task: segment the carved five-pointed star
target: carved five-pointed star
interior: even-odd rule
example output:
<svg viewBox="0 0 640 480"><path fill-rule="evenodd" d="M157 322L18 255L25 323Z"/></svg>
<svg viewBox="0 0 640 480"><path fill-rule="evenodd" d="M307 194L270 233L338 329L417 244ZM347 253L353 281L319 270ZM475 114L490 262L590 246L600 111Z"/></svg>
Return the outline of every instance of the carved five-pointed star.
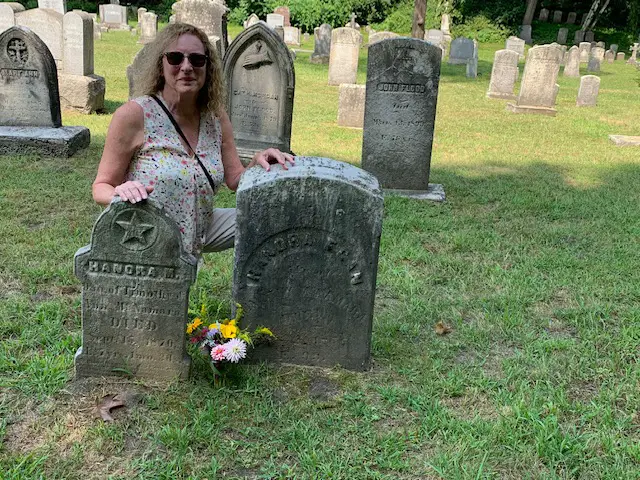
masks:
<svg viewBox="0 0 640 480"><path fill-rule="evenodd" d="M142 223L138 218L136 212L134 212L129 221L116 221L116 223L126 231L121 241L122 245L123 244L133 239L137 240L141 245L146 246L147 242L144 236L144 233L156 227L152 226L154 225Z"/></svg>

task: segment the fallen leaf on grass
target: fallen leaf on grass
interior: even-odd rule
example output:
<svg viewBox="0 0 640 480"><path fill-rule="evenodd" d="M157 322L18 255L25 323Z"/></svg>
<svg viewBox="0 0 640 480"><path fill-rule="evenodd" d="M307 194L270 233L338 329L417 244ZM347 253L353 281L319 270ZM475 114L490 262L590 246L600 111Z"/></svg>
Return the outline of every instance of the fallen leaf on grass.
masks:
<svg viewBox="0 0 640 480"><path fill-rule="evenodd" d="M110 413L112 409L121 407L125 406L125 402L123 400L119 399L117 395L107 395L102 398L100 403L96 406L94 410L94 414L97 418L101 418L104 422L111 422L114 420Z"/></svg>
<svg viewBox="0 0 640 480"><path fill-rule="evenodd" d="M447 325L442 321L440 321L435 324L434 329L436 334L439 335L445 335L451 332L452 332L452 327L451 327Z"/></svg>

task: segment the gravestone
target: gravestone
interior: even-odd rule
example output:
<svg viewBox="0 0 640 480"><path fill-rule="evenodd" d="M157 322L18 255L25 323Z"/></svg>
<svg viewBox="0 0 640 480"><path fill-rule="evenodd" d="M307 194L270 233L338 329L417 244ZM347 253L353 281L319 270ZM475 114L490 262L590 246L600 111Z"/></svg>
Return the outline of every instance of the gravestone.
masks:
<svg viewBox="0 0 640 480"><path fill-rule="evenodd" d="M542 22L547 22L549 17L549 10L545 8L541 9L539 14L539 18L538 20Z"/></svg>
<svg viewBox="0 0 640 480"><path fill-rule="evenodd" d="M340 84L339 91L337 125L358 128L363 128L364 122L365 95L366 91L365 85L345 84Z"/></svg>
<svg viewBox="0 0 640 480"><path fill-rule="evenodd" d="M375 177L352 165L325 158L297 157L295 167L284 170L277 164L269 172L256 168L248 170L242 177L237 193L237 221L233 291L234 300L244 308L243 324L250 329L266 324L278 338L266 346L258 346L252 353L252 359L283 363L330 367L338 365L346 369L363 371L369 369L373 312L379 248L383 211L383 197Z"/></svg>
<svg viewBox="0 0 640 480"><path fill-rule="evenodd" d="M188 291L196 276L197 260L184 251L178 225L150 200L137 204L119 201L114 202L100 215L93 228L90 245L81 248L75 255L75 273L82 283L82 344L75 356L76 377L107 376L125 372L136 377L163 381L188 378L190 360L186 350L185 326L188 320Z"/></svg>
<svg viewBox="0 0 640 480"><path fill-rule="evenodd" d="M172 5L172 11L175 16L175 23L187 23L195 26L201 29L207 36L213 45L218 44L221 56L224 55L228 46L227 21L227 16L228 8L222 3L213 2L209 0L180 0Z"/></svg>
<svg viewBox="0 0 640 480"><path fill-rule="evenodd" d="M143 13L140 25L140 37L138 43L142 44L146 44L151 42L155 40L157 33L158 21L158 17L154 12L150 12Z"/></svg>
<svg viewBox="0 0 640 480"><path fill-rule="evenodd" d="M448 64L467 64L468 60L472 59L474 54L474 44L472 39L462 37L458 37L451 41Z"/></svg>
<svg viewBox="0 0 640 480"><path fill-rule="evenodd" d="M130 29L127 18L127 7L113 4L100 5L101 17L101 23L105 26L111 29L126 30Z"/></svg>
<svg viewBox="0 0 640 480"><path fill-rule="evenodd" d="M25 26L35 33L45 44L53 56L58 69L62 69L63 57L63 15L57 11L42 9L31 9L21 12L17 12L15 16L16 21L16 25Z"/></svg>
<svg viewBox="0 0 640 480"><path fill-rule="evenodd" d="M594 41L594 32L592 31L587 31L585 34L585 36L584 41L590 43Z"/></svg>
<svg viewBox="0 0 640 480"><path fill-rule="evenodd" d="M611 44L610 46L610 50L612 50L614 54L614 57L617 53L619 48L618 44Z"/></svg>
<svg viewBox="0 0 640 480"><path fill-rule="evenodd" d="M604 60L605 56L605 49L602 47L597 46L593 48L592 47L590 54L593 57L597 58L601 64Z"/></svg>
<svg viewBox="0 0 640 480"><path fill-rule="evenodd" d="M450 15L448 14L443 14L441 18L441 26L440 30L446 35L450 35L450 22L451 24Z"/></svg>
<svg viewBox="0 0 640 480"><path fill-rule="evenodd" d="M581 76L581 80L576 105L580 107L589 106L596 106L600 83L600 77L592 75Z"/></svg>
<svg viewBox="0 0 640 480"><path fill-rule="evenodd" d="M276 26L274 29L275 32L282 42L284 42L284 27L280 26Z"/></svg>
<svg viewBox="0 0 640 480"><path fill-rule="evenodd" d="M562 22L562 18L563 12L558 10L555 10L553 14L553 23L560 23Z"/></svg>
<svg viewBox="0 0 640 480"><path fill-rule="evenodd" d="M0 154L20 154L37 153L49 156L70 156L78 150L89 145L90 137L89 130L84 127L62 127L56 65L50 51L37 35L25 27L15 26L0 33L0 119Z"/></svg>
<svg viewBox="0 0 640 480"><path fill-rule="evenodd" d="M558 31L557 39L557 43L561 44L565 44L567 41L568 32L568 28L560 28Z"/></svg>
<svg viewBox="0 0 640 480"><path fill-rule="evenodd" d="M580 54L580 62L583 63L588 63L589 58L590 56L591 48L591 44L588 42L582 42L579 44Z"/></svg>
<svg viewBox="0 0 640 480"><path fill-rule="evenodd" d="M531 44L532 42L532 26L530 25L521 25L520 28L519 38L520 38L525 41L526 44Z"/></svg>
<svg viewBox="0 0 640 480"><path fill-rule="evenodd" d="M519 38L514 36L510 36L505 43L505 49L513 51L518 53L520 59L524 59L525 41Z"/></svg>
<svg viewBox="0 0 640 480"><path fill-rule="evenodd" d="M618 52L616 55L616 61L625 61L625 53L623 52Z"/></svg>
<svg viewBox="0 0 640 480"><path fill-rule="evenodd" d="M296 27L287 26L283 27L284 33L284 40L285 44L290 45L300 46L300 30Z"/></svg>
<svg viewBox="0 0 640 480"><path fill-rule="evenodd" d="M466 70L466 78L477 78L478 72L478 45L475 39L473 41L474 49L473 53L473 57L467 61Z"/></svg>
<svg viewBox="0 0 640 480"><path fill-rule="evenodd" d="M491 74L489 89L487 92L487 98L511 100L515 100L514 87L518 77L519 71L518 66L519 58L519 54L515 51L504 49L496 52L494 56L494 61Z"/></svg>
<svg viewBox="0 0 640 480"><path fill-rule="evenodd" d="M280 14L268 14L266 20L267 25L268 25L272 28L280 27L284 27L284 17Z"/></svg>
<svg viewBox="0 0 640 480"><path fill-rule="evenodd" d="M425 32L424 39L430 43L441 47L444 42L444 31L435 29L430 29Z"/></svg>
<svg viewBox="0 0 640 480"><path fill-rule="evenodd" d="M570 12L568 15L568 17L566 23L571 25L575 24L577 16L576 12Z"/></svg>
<svg viewBox="0 0 640 480"><path fill-rule="evenodd" d="M247 28L251 26L260 21L259 17L255 14L251 14L245 22L244 24L244 28Z"/></svg>
<svg viewBox="0 0 640 480"><path fill-rule="evenodd" d="M393 32L383 31L381 32L377 32L370 35L369 36L368 42L368 46L372 46L371 45L383 40L394 38L398 38L400 36L399 35Z"/></svg>
<svg viewBox="0 0 640 480"><path fill-rule="evenodd" d="M289 27L291 26L290 19L290 12L289 7L285 6L279 6L274 9L273 13L281 15L283 18L283 23L281 26L285 27Z"/></svg>
<svg viewBox="0 0 640 480"><path fill-rule="evenodd" d="M609 138L615 145L624 147L631 146L640 146L640 136L615 135L609 135Z"/></svg>
<svg viewBox="0 0 640 480"><path fill-rule="evenodd" d="M50 9L55 11L63 15L67 12L67 4L66 0L38 0L38 7L36 8L43 9Z"/></svg>
<svg viewBox="0 0 640 480"><path fill-rule="evenodd" d="M357 30L347 27L340 27L332 30L330 53L328 81L328 85L339 85L343 83L356 83L360 45L362 44L362 36Z"/></svg>
<svg viewBox="0 0 640 480"><path fill-rule="evenodd" d="M596 47L603 48L601 49L606 49L606 45L605 42L601 41L597 42L596 43Z"/></svg>
<svg viewBox="0 0 640 480"><path fill-rule="evenodd" d="M293 61L287 48L272 29L264 23L260 22L241 32L230 45L223 62L224 79L227 86L226 108L233 126L234 136L240 157L244 160L250 160L256 152L273 146L284 152L290 152L290 146L295 80L295 75Z"/></svg>
<svg viewBox="0 0 640 480"><path fill-rule="evenodd" d="M584 41L585 36L585 32L582 30L577 30L574 35L574 44L578 46L578 45Z"/></svg>
<svg viewBox="0 0 640 480"><path fill-rule="evenodd" d="M590 72L598 72L600 71L601 63L599 59L598 58L594 56L590 56L589 61L588 59L587 71Z"/></svg>
<svg viewBox="0 0 640 480"><path fill-rule="evenodd" d="M314 51L310 57L310 62L316 64L329 63L330 51L331 45L332 27L327 24L322 24L321 26L314 29Z"/></svg>
<svg viewBox="0 0 640 480"><path fill-rule="evenodd" d="M519 94L516 103L507 104L507 110L516 113L523 113L540 114L552 116L556 115L555 102L557 93L556 82L562 55L561 49L553 45L533 46L528 52Z"/></svg>
<svg viewBox="0 0 640 480"><path fill-rule="evenodd" d="M378 178L383 188L410 192L418 196L428 194L430 167L440 72L441 54L439 47L417 39L399 38L377 43L369 48L362 156L362 167Z"/></svg>
<svg viewBox="0 0 640 480"><path fill-rule="evenodd" d="M11 27L16 25L15 16L16 12L21 12L25 10L23 6L19 3L15 2L4 2L0 4L0 32L1 32Z"/></svg>
<svg viewBox="0 0 640 480"><path fill-rule="evenodd" d="M635 64L637 61L637 52L638 48L636 43L631 49L631 53L630 57L627 61L627 64Z"/></svg>
<svg viewBox="0 0 640 480"><path fill-rule="evenodd" d="M137 20L139 24L142 22L142 18L143 14L147 12L148 10L145 8L142 7L137 9Z"/></svg>
<svg viewBox="0 0 640 480"><path fill-rule="evenodd" d="M576 78L580 76L580 49L576 46L572 46L569 50L565 63L563 75L569 77L574 77Z"/></svg>

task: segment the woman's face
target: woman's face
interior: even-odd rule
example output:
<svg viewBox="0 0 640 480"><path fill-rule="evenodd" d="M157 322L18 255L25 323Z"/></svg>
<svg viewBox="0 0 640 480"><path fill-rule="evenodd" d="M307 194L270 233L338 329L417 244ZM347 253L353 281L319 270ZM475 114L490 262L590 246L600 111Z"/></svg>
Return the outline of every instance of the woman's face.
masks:
<svg viewBox="0 0 640 480"><path fill-rule="evenodd" d="M163 58L163 74L165 81L164 89L170 88L179 94L198 93L205 83L207 66L207 62L202 66L198 67L194 67L188 59L188 54L196 54L205 55L205 48L201 41L195 36L191 34L183 34L168 46L164 53L177 52L184 54L184 57L179 65L171 65L166 55Z"/></svg>

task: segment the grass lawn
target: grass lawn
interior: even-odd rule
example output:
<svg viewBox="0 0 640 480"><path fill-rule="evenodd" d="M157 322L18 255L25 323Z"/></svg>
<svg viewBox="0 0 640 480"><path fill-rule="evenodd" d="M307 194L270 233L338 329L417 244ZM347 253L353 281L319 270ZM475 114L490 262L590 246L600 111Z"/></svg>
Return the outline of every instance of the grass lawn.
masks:
<svg viewBox="0 0 640 480"><path fill-rule="evenodd" d="M639 135L640 92L637 69L621 63L603 64L597 108L575 107L579 79L561 77L557 118L506 113L504 102L486 99L493 53L503 45L481 45L478 79L466 79L464 66L443 65L430 181L445 184L448 202L440 204L396 198L386 198L373 331L373 369L369 372L257 366L239 368L224 387L213 389L206 364L197 361L191 381L161 386L125 379L73 383L73 357L81 339L80 286L71 269L74 252L89 242L91 227L101 209L92 202L90 190L112 111L127 99L126 67L139 47L127 32L110 32L96 43L96 73L106 77L108 114L88 116L65 112L64 124L89 126L92 136L91 148L71 159L14 156L0 159L0 479L210 479L221 478L450 479L506 478L631 479L640 478L640 210L640 149L614 147L607 134ZM297 154L325 156L359 165L362 131L336 126L338 88L326 86L327 66L308 63L309 52L298 53L292 147ZM194 307L201 298L228 311L231 288L232 252L209 255L191 294ZM98 397L127 391L130 402L109 425L93 418L91 410ZM453 328L447 336L436 335L433 327L440 320ZM366 79L366 50L362 50L358 82ZM225 190L218 205L233 206L235 197ZM313 39L301 47L312 51Z"/></svg>

